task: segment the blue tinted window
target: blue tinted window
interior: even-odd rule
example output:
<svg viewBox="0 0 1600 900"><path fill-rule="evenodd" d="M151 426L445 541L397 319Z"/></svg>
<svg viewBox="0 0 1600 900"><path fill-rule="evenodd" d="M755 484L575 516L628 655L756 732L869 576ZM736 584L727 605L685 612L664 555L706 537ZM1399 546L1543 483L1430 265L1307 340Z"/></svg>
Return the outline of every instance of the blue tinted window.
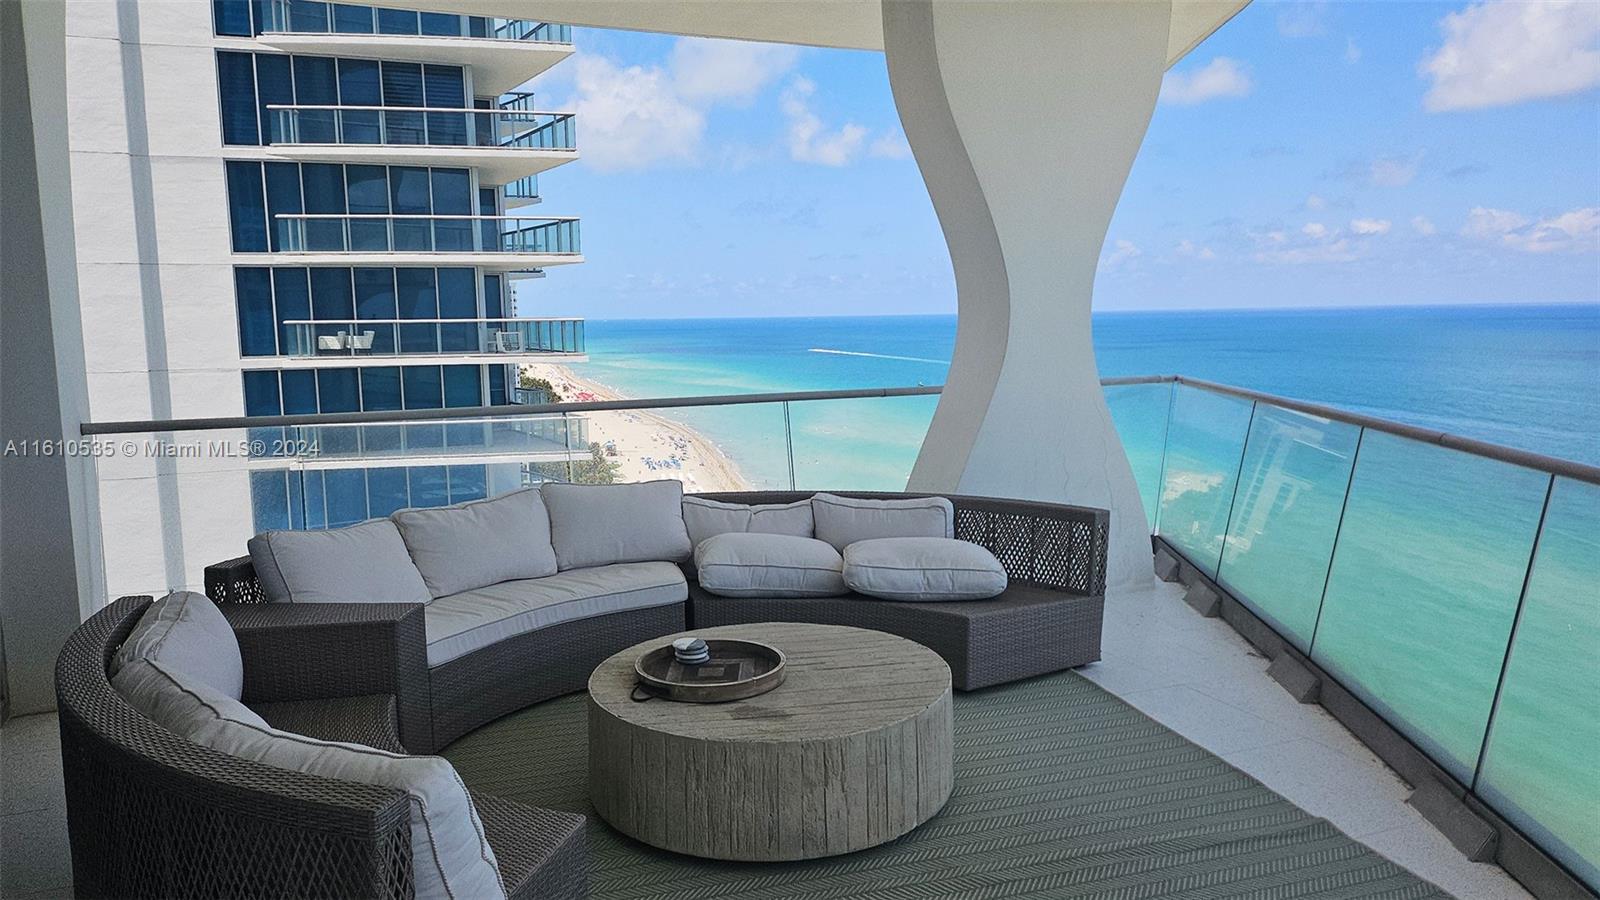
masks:
<svg viewBox="0 0 1600 900"><path fill-rule="evenodd" d="M288 512L288 495L284 471L258 471L250 473L251 497L254 529L258 533L275 530L284 530L291 527Z"/></svg>
<svg viewBox="0 0 1600 900"><path fill-rule="evenodd" d="M472 215L472 196L469 171L465 169L433 168L431 172L432 188L432 212L441 215Z"/></svg>
<svg viewBox="0 0 1600 900"><path fill-rule="evenodd" d="M369 515L373 517L387 516L397 510L405 508L409 505L406 473L404 468L396 467L368 469Z"/></svg>
<svg viewBox="0 0 1600 900"><path fill-rule="evenodd" d="M476 271L469 268L441 268L437 270L438 286L439 317L446 319L477 319ZM479 348L478 326L472 323L453 323L440 325L441 349L448 351L476 352Z"/></svg>
<svg viewBox="0 0 1600 900"><path fill-rule="evenodd" d="M327 527L334 528L355 524L368 518L366 482L366 472L362 469L346 470L329 470L324 473L325 502L327 510Z"/></svg>
<svg viewBox="0 0 1600 900"><path fill-rule="evenodd" d="M299 530L306 528L305 517L304 478L302 471L292 470L286 473L288 477L288 494L289 528Z"/></svg>
<svg viewBox="0 0 1600 900"><path fill-rule="evenodd" d="M305 522L304 527L308 529L321 529L327 526L325 474L320 470L304 471L302 482Z"/></svg>
<svg viewBox="0 0 1600 900"><path fill-rule="evenodd" d="M427 106L435 108L462 109L466 104L463 69L453 66L427 65L424 69L425 102ZM428 118L428 143L434 145L463 145L467 143L469 116L465 113L429 113Z"/></svg>
<svg viewBox="0 0 1600 900"><path fill-rule="evenodd" d="M277 352L276 334L270 269L256 267L238 267L234 269L240 348L242 356L270 356Z"/></svg>
<svg viewBox="0 0 1600 900"><path fill-rule="evenodd" d="M281 374L283 402L283 413L287 415L297 415L314 414L318 412L316 374L314 370L283 370Z"/></svg>
<svg viewBox="0 0 1600 900"><path fill-rule="evenodd" d="M436 36L461 36L460 17L453 14L422 12L420 16L420 30L422 34Z"/></svg>
<svg viewBox="0 0 1600 900"><path fill-rule="evenodd" d="M272 269L277 320L280 324L279 341L281 347L288 348L297 346L297 341L305 340L297 332L295 327L281 324L290 321L303 321L311 319L310 296L307 277L308 269L283 267Z"/></svg>
<svg viewBox="0 0 1600 900"><path fill-rule="evenodd" d="M366 367L361 369L362 404L365 411L388 411L402 409L400 368L396 367Z"/></svg>
<svg viewBox="0 0 1600 900"><path fill-rule="evenodd" d="M338 63L340 100L343 106L382 106L382 95L378 61L342 58ZM346 110L341 113L342 141L346 143L381 143L380 114L377 110Z"/></svg>
<svg viewBox="0 0 1600 900"><path fill-rule="evenodd" d="M346 176L348 187L349 212L365 214L385 214L389 212L389 200L386 167L380 166L350 164L346 168Z"/></svg>
<svg viewBox="0 0 1600 900"><path fill-rule="evenodd" d="M289 16L291 30L298 32L327 32L330 28L328 4L319 0L289 0Z"/></svg>
<svg viewBox="0 0 1600 900"><path fill-rule="evenodd" d="M274 371L265 371L253 370L243 372L243 382L245 406L245 415L250 416L275 416L282 413L279 397L278 373Z"/></svg>
<svg viewBox="0 0 1600 900"><path fill-rule="evenodd" d="M335 59L326 57L294 56L293 63L296 103L302 105L325 106L337 105L339 101ZM296 141L300 143L333 143L337 141L335 112L331 110L300 110L296 115Z"/></svg>
<svg viewBox="0 0 1600 900"><path fill-rule="evenodd" d="M215 34L219 35L253 37L249 0L213 0L213 7Z"/></svg>
<svg viewBox="0 0 1600 900"><path fill-rule="evenodd" d="M334 30L340 33L373 33L374 29L373 8L347 4L332 4L332 11Z"/></svg>
<svg viewBox="0 0 1600 900"><path fill-rule="evenodd" d="M488 37L488 32L487 21L484 17L478 16L473 16L468 18L468 32L471 37Z"/></svg>
<svg viewBox="0 0 1600 900"><path fill-rule="evenodd" d="M443 407L440 366L415 366L403 368L404 405L406 409L438 409Z"/></svg>
<svg viewBox="0 0 1600 900"><path fill-rule="evenodd" d="M503 317L503 303L501 291L501 277L497 275L484 275L483 280L484 304L484 316L491 319Z"/></svg>
<svg viewBox="0 0 1600 900"><path fill-rule="evenodd" d="M411 503L417 507L435 507L450 504L447 481L446 470L443 466L409 467L408 475Z"/></svg>
<svg viewBox="0 0 1600 900"><path fill-rule="evenodd" d="M303 212L301 197L300 170L297 163L268 162L264 164L265 172L267 208L270 245L273 251L283 250L288 228L295 227L292 220L286 222L277 218L278 214L291 214Z"/></svg>
<svg viewBox="0 0 1600 900"><path fill-rule="evenodd" d="M488 366L489 392L489 405L508 405L511 401L507 391L506 368L502 366Z"/></svg>
<svg viewBox="0 0 1600 900"><path fill-rule="evenodd" d="M265 252L267 248L266 211L260 164L242 161L226 161L226 171L229 199L232 246L233 252Z"/></svg>
<svg viewBox="0 0 1600 900"><path fill-rule="evenodd" d="M354 311L350 268L310 268L313 319L327 321L348 321L354 319Z"/></svg>
<svg viewBox="0 0 1600 900"><path fill-rule="evenodd" d="M478 193L479 195L479 212L483 215L496 215L498 212L496 192L493 188L480 188Z"/></svg>
<svg viewBox="0 0 1600 900"><path fill-rule="evenodd" d="M327 413L355 412L360 410L360 406L357 370L352 368L325 368L316 370L319 395L319 412Z"/></svg>
<svg viewBox="0 0 1600 900"><path fill-rule="evenodd" d="M427 268L399 268L394 270L399 319L435 319L439 317L434 284L434 270ZM398 326L399 349L405 352L437 352L440 338L435 324Z"/></svg>
<svg viewBox="0 0 1600 900"><path fill-rule="evenodd" d="M256 60L257 95L260 106L261 133L265 143L283 139L282 124L278 113L267 109L267 105L291 105L295 102L290 57L272 54L259 54Z"/></svg>
<svg viewBox="0 0 1600 900"><path fill-rule="evenodd" d="M443 367L444 401L445 407L473 407L483 405L481 393L481 368L475 365L453 365Z"/></svg>
<svg viewBox="0 0 1600 900"><path fill-rule="evenodd" d="M418 107L424 105L421 68L420 64L385 61L382 65L382 87L385 107ZM420 113L404 113L390 112L385 115L387 143L420 144L425 143L424 116Z"/></svg>
<svg viewBox="0 0 1600 900"><path fill-rule="evenodd" d="M355 268L354 280L357 317L365 319L392 319L397 317L394 283L394 270L389 268Z"/></svg>
<svg viewBox="0 0 1600 900"><path fill-rule="evenodd" d="M378 32L384 34L419 34L418 14L414 11L378 8L377 13Z"/></svg>
<svg viewBox="0 0 1600 900"><path fill-rule="evenodd" d="M224 143L234 145L253 145L259 143L254 68L252 54L237 52L217 51L218 78Z"/></svg>
<svg viewBox="0 0 1600 900"><path fill-rule="evenodd" d="M483 465L475 466L451 466L448 471L451 502L456 503L485 498L486 494L486 470Z"/></svg>
<svg viewBox="0 0 1600 900"><path fill-rule="evenodd" d="M392 211L397 214L415 214L426 215L432 211L429 195L429 174L427 168L394 166L389 169Z"/></svg>
<svg viewBox="0 0 1600 900"><path fill-rule="evenodd" d="M341 214L346 212L346 205L344 175L341 165L324 163L306 163L301 166L305 208L306 213L331 214Z"/></svg>

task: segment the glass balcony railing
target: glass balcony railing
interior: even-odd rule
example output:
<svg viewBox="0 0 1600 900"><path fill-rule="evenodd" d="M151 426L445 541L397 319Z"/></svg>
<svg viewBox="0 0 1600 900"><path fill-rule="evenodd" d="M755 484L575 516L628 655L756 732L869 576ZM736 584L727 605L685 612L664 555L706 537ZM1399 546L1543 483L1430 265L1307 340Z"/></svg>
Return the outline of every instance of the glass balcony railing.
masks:
<svg viewBox="0 0 1600 900"><path fill-rule="evenodd" d="M501 318L497 319L368 319L337 321L321 320L289 320L282 323L285 353L294 357L369 357L427 355L494 354L517 356L548 354L582 354L584 350L584 320L571 318Z"/></svg>
<svg viewBox="0 0 1600 900"><path fill-rule="evenodd" d="M537 202L541 199L537 175L529 175L504 185L504 197L509 201L526 203Z"/></svg>
<svg viewBox="0 0 1600 900"><path fill-rule="evenodd" d="M409 35L427 37L459 37L567 44L572 42L571 26L544 22L384 8L309 0L268 0L260 5L258 15L260 33L276 33Z"/></svg>
<svg viewBox="0 0 1600 900"><path fill-rule="evenodd" d="M1110 406L1158 535L1401 733L1460 784L1590 885L1600 885L1600 755L1600 472L1581 465L1190 380L1134 379L1108 386Z"/></svg>
<svg viewBox="0 0 1600 900"><path fill-rule="evenodd" d="M424 252L441 253L507 253L555 255L576 255L580 253L579 220L571 217L536 217L453 215L318 214L278 214L273 217L281 252L296 253L342 252L355 253Z"/></svg>
<svg viewBox="0 0 1600 900"><path fill-rule="evenodd" d="M588 420L573 413L496 418L453 418L441 421L297 426L251 430L251 440L266 449L282 449L276 456L290 456L301 462L322 464L347 461L383 463L398 459L516 457L564 464L570 455L588 450Z"/></svg>
<svg viewBox="0 0 1600 900"><path fill-rule="evenodd" d="M270 116L270 142L275 145L378 145L493 148L574 151L576 147L575 116L570 113L517 110L489 110L416 107L279 105L267 105Z"/></svg>

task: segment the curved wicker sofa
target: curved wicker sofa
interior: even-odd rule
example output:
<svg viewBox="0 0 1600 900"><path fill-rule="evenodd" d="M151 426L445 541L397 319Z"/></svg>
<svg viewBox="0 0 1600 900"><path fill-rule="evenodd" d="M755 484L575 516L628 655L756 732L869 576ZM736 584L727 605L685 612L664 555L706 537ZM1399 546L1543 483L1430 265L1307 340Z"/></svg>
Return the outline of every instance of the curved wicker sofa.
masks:
<svg viewBox="0 0 1600 900"><path fill-rule="evenodd" d="M56 683L75 894L81 897L184 897L259 896L407 898L413 896L409 801L402 791L282 770L219 752L179 737L135 711L111 685L107 670L113 655L152 601L150 597L125 597L92 616L71 635L57 661ZM248 625L238 630L246 674L245 701L269 723L326 739L355 741L403 753L394 723L395 699L382 688L386 673L363 671L367 656L321 652L380 638L415 609L396 604L362 604L370 609L329 619L330 643L307 648L299 638L322 627L313 621L319 611L301 607L299 626L277 632ZM576 898L587 893L582 818L475 793L473 799L509 894L513 898Z"/></svg>

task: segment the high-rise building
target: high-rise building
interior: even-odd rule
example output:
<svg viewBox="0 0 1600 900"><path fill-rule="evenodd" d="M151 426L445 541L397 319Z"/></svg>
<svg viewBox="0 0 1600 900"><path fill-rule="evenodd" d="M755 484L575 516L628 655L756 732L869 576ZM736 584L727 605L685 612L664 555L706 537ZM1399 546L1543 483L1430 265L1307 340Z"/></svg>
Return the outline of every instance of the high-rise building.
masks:
<svg viewBox="0 0 1600 900"><path fill-rule="evenodd" d="M68 121L89 400L95 420L208 416L319 414L484 407L537 398L518 395L518 364L539 357L583 358L583 320L545 315L544 303L515 302L511 283L582 259L576 218L542 215L539 173L577 158L573 115L543 111L518 87L573 54L570 26L305 0L216 0L212 3L72 4L68 9ZM239 445L231 457L213 449L179 459L147 454L102 461L99 506L113 521L120 510L181 510L182 545L109 523L104 538L106 578L122 586L185 584L199 561L237 552L237 532L346 525L408 506L440 505L485 496L536 478L538 467L588 452L579 428L556 421L453 420L448 424L332 424L216 434Z"/></svg>

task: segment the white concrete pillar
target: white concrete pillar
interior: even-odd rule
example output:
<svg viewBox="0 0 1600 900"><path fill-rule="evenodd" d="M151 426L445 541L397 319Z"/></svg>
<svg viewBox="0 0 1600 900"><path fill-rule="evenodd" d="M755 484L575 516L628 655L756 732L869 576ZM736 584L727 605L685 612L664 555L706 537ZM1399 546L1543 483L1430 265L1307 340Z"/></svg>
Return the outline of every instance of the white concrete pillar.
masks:
<svg viewBox="0 0 1600 900"><path fill-rule="evenodd" d="M962 0L884 0L884 37L890 80L904 129L930 193L951 253L960 307L957 340L946 387L910 478L909 490L940 490L1096 506L1113 512L1108 584L1151 578L1149 532L1135 482L1100 389L1091 338L1091 298L1096 266L1111 217L1151 117L1167 59L1171 4L1165 0L991 3Z"/></svg>

